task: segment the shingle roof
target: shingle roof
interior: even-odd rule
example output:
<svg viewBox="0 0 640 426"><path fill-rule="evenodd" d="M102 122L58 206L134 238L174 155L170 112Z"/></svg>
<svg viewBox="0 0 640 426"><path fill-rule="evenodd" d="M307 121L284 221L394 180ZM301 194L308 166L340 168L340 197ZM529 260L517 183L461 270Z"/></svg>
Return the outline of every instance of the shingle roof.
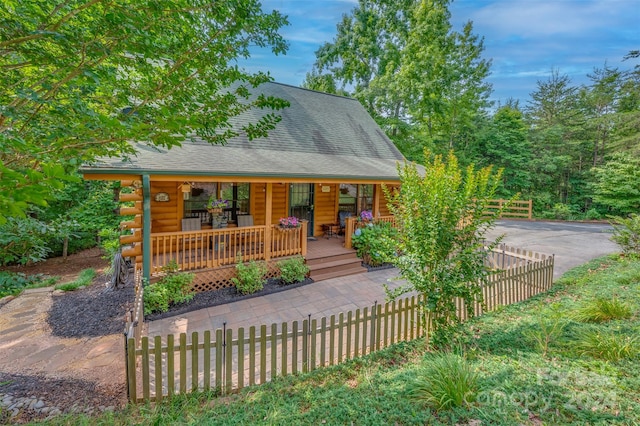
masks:
<svg viewBox="0 0 640 426"><path fill-rule="evenodd" d="M116 173L129 172L159 174L202 174L232 176L261 176L311 178L346 178L380 180L398 180L396 164L405 159L357 100L276 83L266 83L257 88L262 93L289 101L291 106L277 112L283 118L266 138L260 138L250 141L244 135L233 138L225 145L212 145L202 141L184 142L181 147L175 147L169 150L141 145L137 146L138 155L127 160L107 159L81 169L86 173ZM236 118L237 123L254 122L267 111L254 109Z"/></svg>

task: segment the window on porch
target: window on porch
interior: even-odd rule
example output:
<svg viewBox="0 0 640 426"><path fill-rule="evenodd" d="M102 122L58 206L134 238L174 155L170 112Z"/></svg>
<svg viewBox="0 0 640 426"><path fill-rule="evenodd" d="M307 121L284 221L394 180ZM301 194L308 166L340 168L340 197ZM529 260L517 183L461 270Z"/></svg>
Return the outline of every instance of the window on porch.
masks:
<svg viewBox="0 0 640 426"><path fill-rule="evenodd" d="M370 184L340 184L339 203L339 211L344 211L351 212L354 216L359 214L364 210L373 210L373 197L374 185Z"/></svg>
<svg viewBox="0 0 640 426"><path fill-rule="evenodd" d="M211 221L210 216L205 206L211 196L229 201L229 207L224 209L224 213L229 221L237 222L237 216L250 214L249 210L250 200L250 183L229 183L207 182L196 182L191 184L191 192L187 192L184 201L184 218L200 218L202 223L207 223Z"/></svg>

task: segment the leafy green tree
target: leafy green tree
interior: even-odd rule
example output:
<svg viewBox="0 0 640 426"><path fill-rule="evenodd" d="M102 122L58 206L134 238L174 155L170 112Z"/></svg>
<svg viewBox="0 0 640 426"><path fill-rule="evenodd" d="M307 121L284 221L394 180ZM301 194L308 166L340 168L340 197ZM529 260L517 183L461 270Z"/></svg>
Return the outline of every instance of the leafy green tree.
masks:
<svg viewBox="0 0 640 426"><path fill-rule="evenodd" d="M493 116L489 124L483 129L479 138L482 156L478 163L482 165L491 165L503 169L502 181L498 195L509 198L518 193L529 193L531 186L531 172L529 168L532 157L527 128L524 122L522 112L509 106L503 106Z"/></svg>
<svg viewBox="0 0 640 426"><path fill-rule="evenodd" d="M475 301L482 302L482 287L486 282L488 272L484 262L486 257L484 234L494 224L495 216L485 216L487 204L494 196L501 179L501 170L493 174L491 166L476 170L472 164L463 173L454 154L450 153L445 164L440 154L432 158L426 150L424 177L413 162L399 167L401 191L393 193L386 191L391 212L395 215L399 233L399 256L393 261L408 284L387 293L394 298L409 291L416 291L423 296L427 343L444 344L450 336L451 328L460 321L456 311L456 297L464 300L468 316L473 316Z"/></svg>
<svg viewBox="0 0 640 426"><path fill-rule="evenodd" d="M443 152L452 149L464 139L466 130L470 128L474 118L480 111L489 105L488 98L492 88L485 81L489 74L490 61L482 59L483 41L472 33L472 22L465 23L462 33L454 32L451 27L447 0L423 0L414 8L406 47L402 50L401 65L398 74L400 89L410 115L430 139L437 141L436 145Z"/></svg>
<svg viewBox="0 0 640 426"><path fill-rule="evenodd" d="M420 157L425 147L446 151L452 147L465 146L472 137L474 119L488 103L487 99L491 89L485 80L489 73L490 62L482 59L483 41L473 34L471 22L465 24L461 32L454 32L450 26L449 0L406 0L391 2L384 0L360 0L350 15L345 15L337 27L337 34L333 41L326 43L317 51L314 69L307 75L306 84L315 84L311 88L333 88L331 83L342 89L349 88L374 117L405 155L411 158Z"/></svg>
<svg viewBox="0 0 640 426"><path fill-rule="evenodd" d="M630 154L619 153L613 155L611 159L603 165L594 169L595 179L593 186L593 195L594 201L608 207L613 210L613 213L628 214L637 212L640 208L640 158L631 156Z"/></svg>
<svg viewBox="0 0 640 426"><path fill-rule="evenodd" d="M585 147L586 142L581 133L584 122L578 106L578 87L572 85L570 78L566 75L561 75L558 70L554 69L548 79L537 82L537 90L531 94L531 98L525 110L527 122L531 130L529 135L533 156L530 168L532 170L533 184L537 209L547 209L557 203L569 204L576 202L574 178L579 171L586 172L591 157Z"/></svg>
<svg viewBox="0 0 640 426"><path fill-rule="evenodd" d="M266 74L248 74L233 64L238 57L248 57L250 45L270 46L275 54L286 51L286 43L276 31L288 22L279 12L264 13L258 0L237 0L232 2L185 0L114 0L27 1L10 0L0 3L0 146L0 223L6 222L6 216L23 216L31 204L46 205L52 194L79 164L99 156L133 153L135 142L170 147L196 135L215 144L236 134L229 123L231 118L251 107L278 109L287 105L283 101L265 97L249 98L249 88L270 79ZM280 118L272 111L241 129L251 138L263 136Z"/></svg>

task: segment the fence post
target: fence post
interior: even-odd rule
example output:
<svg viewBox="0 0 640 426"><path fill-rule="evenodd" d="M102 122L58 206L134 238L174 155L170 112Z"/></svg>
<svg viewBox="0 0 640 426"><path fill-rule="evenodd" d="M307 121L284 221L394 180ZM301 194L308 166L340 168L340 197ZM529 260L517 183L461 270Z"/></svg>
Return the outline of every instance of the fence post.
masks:
<svg viewBox="0 0 640 426"><path fill-rule="evenodd" d="M302 372L305 373L309 371L309 344L310 332L309 328L310 320L311 315L309 314L307 319L303 320L303 325L302 348Z"/></svg>
<svg viewBox="0 0 640 426"><path fill-rule="evenodd" d="M375 300L371 315L371 325L370 348L370 353L376 350L375 347L377 332L377 323L376 319L378 304L377 305L377 300Z"/></svg>

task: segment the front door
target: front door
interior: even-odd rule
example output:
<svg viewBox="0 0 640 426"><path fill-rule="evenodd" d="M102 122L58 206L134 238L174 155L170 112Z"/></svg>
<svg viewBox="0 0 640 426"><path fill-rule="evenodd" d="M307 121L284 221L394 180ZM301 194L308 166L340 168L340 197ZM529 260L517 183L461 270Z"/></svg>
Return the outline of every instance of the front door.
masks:
<svg viewBox="0 0 640 426"><path fill-rule="evenodd" d="M308 236L313 236L313 221L314 213L313 215L314 203L314 184L291 184L289 201L290 209L289 214L298 218L299 219L303 219L308 221Z"/></svg>

